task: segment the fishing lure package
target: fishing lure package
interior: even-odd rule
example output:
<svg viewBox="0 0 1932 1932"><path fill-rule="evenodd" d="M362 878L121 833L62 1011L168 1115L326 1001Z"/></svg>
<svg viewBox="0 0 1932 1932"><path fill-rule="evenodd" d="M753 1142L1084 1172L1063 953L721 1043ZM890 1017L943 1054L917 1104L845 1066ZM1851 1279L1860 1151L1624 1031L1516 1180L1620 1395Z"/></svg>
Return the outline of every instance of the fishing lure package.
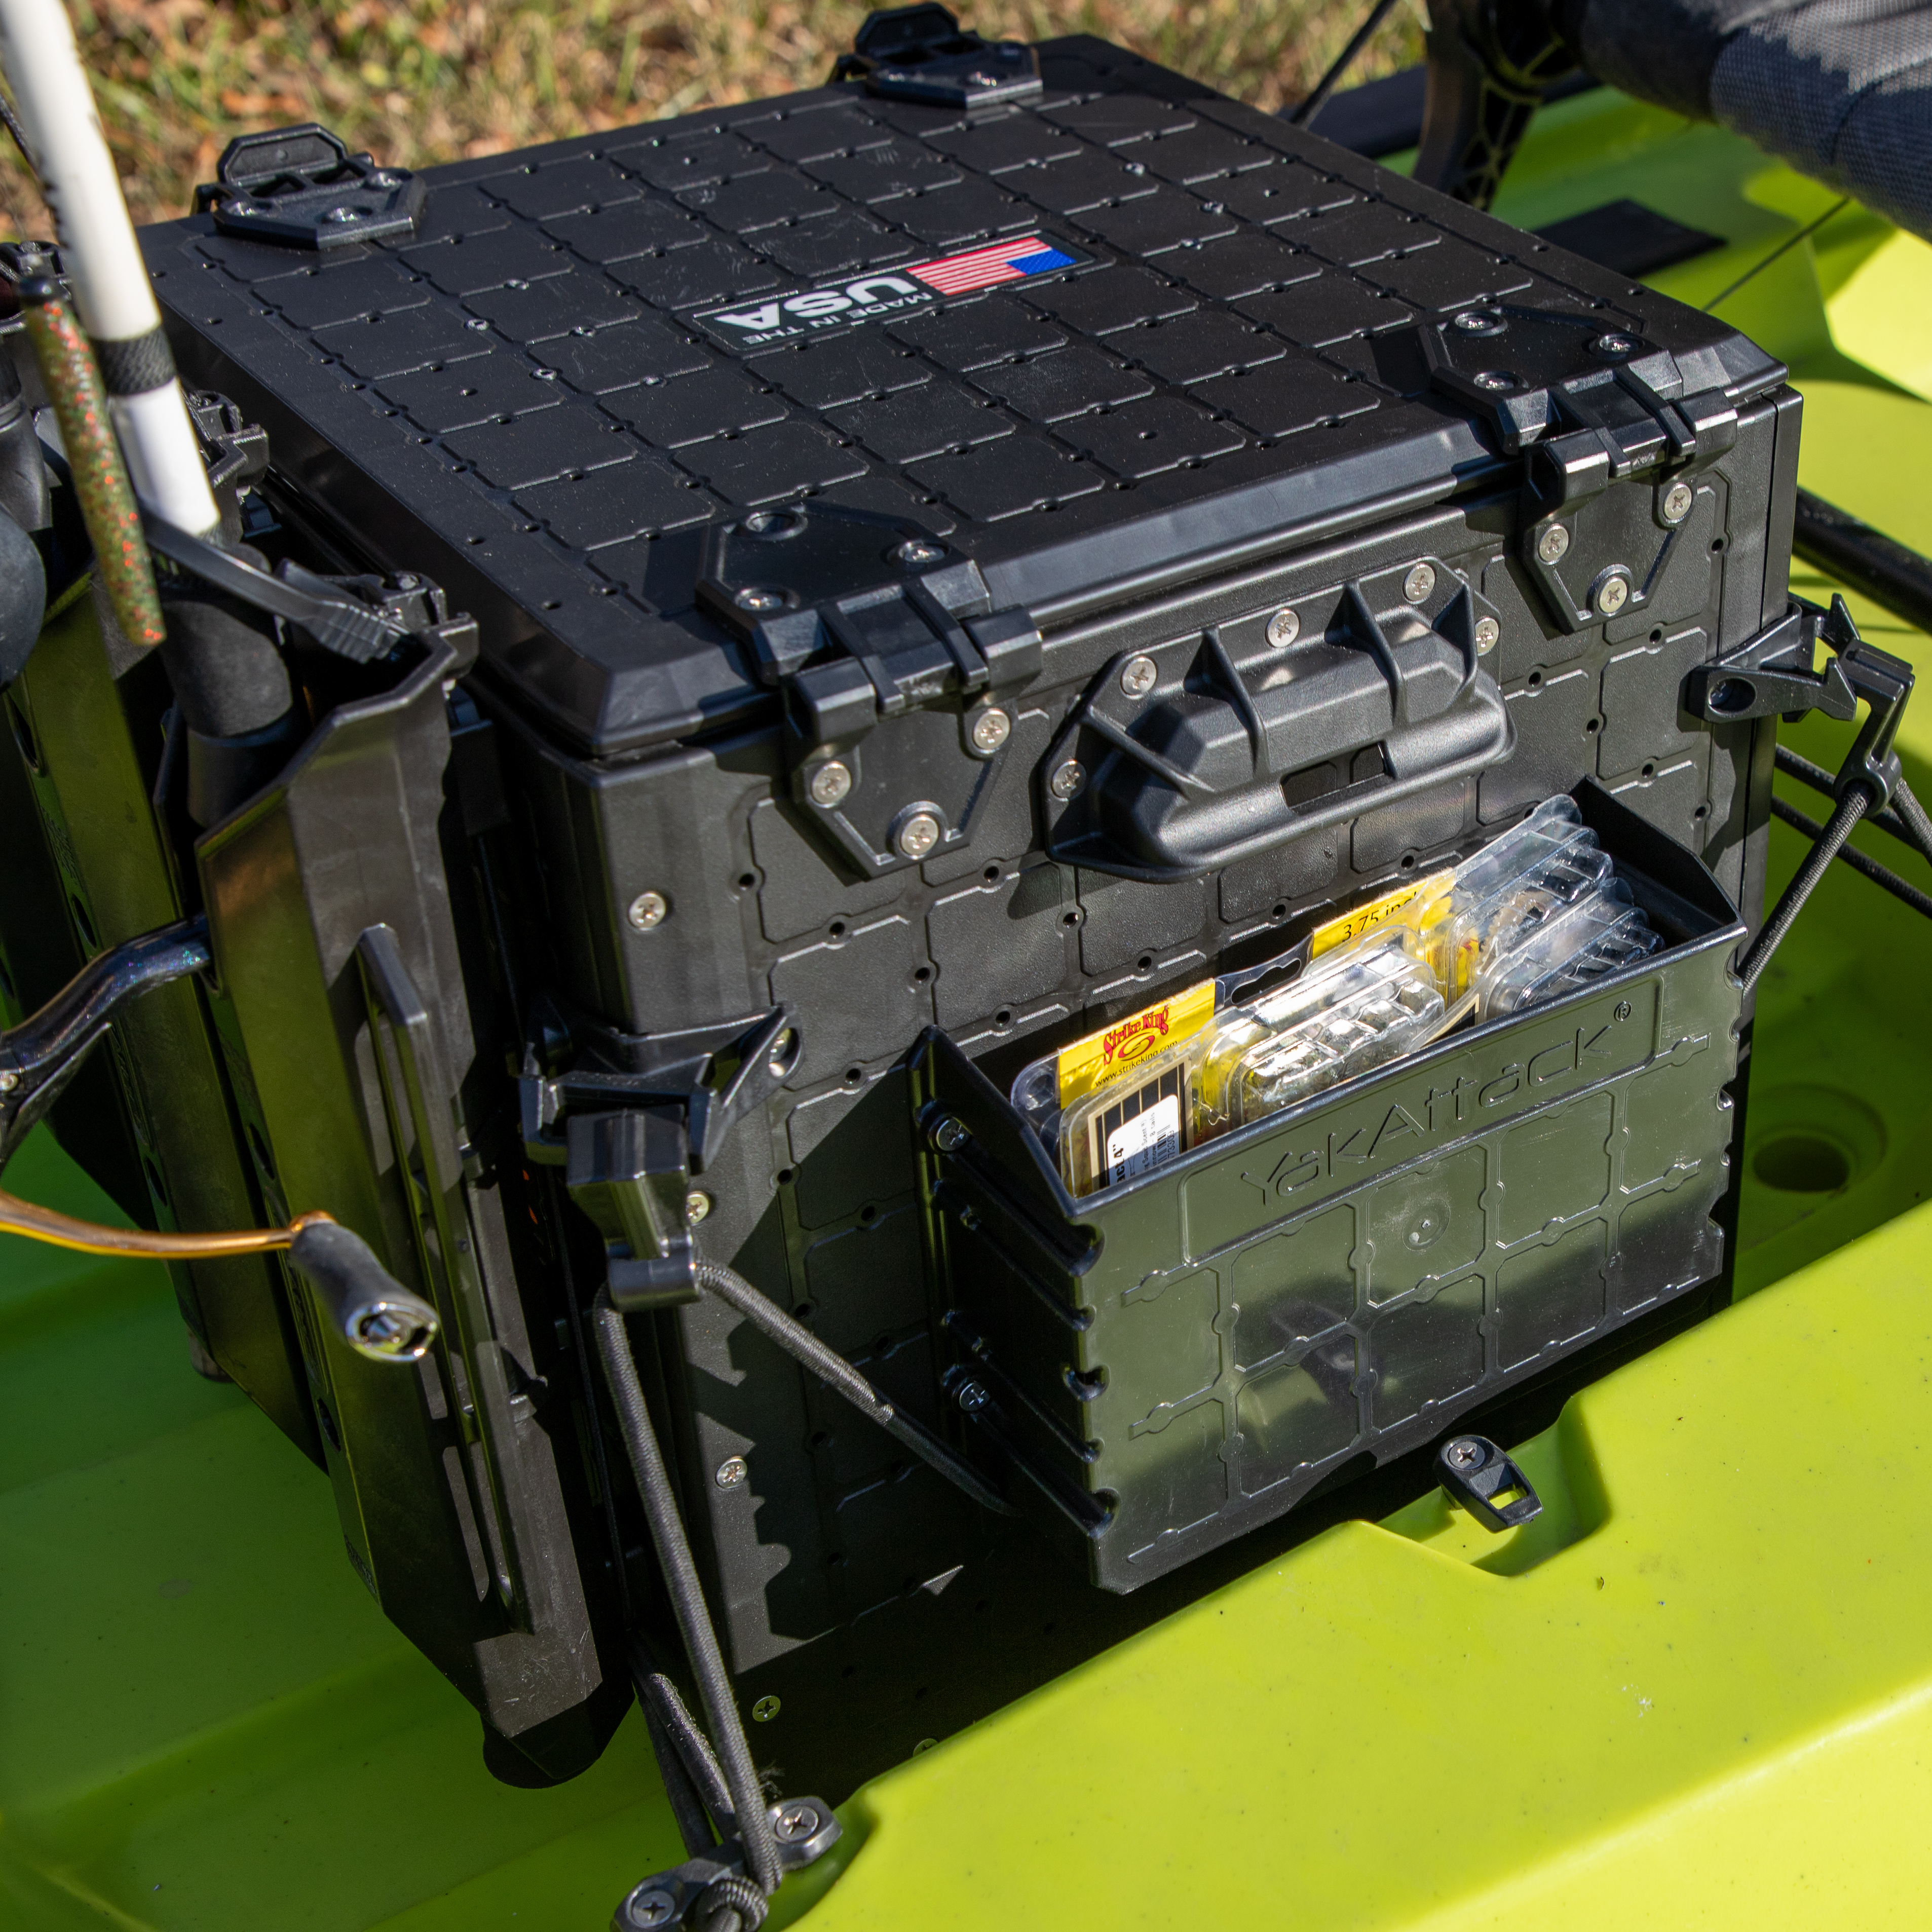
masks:
<svg viewBox="0 0 1932 1932"><path fill-rule="evenodd" d="M1292 952L1244 974L1210 982L1028 1065L1014 1081L1010 1100L1059 1162L1068 1189L1079 1196L1130 1180L1204 1140L1412 1053L1473 1014L1484 1018L1568 991L1655 950L1662 944L1572 798L1556 796L1462 862L1327 924ZM1288 971L1300 976L1259 999L1242 1000L1249 983ZM1155 1044L1152 1054L1134 1054L1127 1042ZM1171 1029L1185 1036L1161 1048Z"/></svg>
<svg viewBox="0 0 1932 1932"><path fill-rule="evenodd" d="M160 665L103 646L91 604L66 606L10 689L4 950L26 1004L98 950L200 917L213 964L116 1035L92 1163L136 1216L165 1227L255 1226L326 1204L443 1317L422 1364L376 1364L342 1345L275 1256L195 1260L176 1274L196 1344L327 1472L350 1560L380 1605L482 1712L493 1750L562 1776L594 1759L631 1702L631 1634L667 1628L664 1594L598 1354L600 1296L626 1323L740 1699L783 1707L782 1754L808 1784L844 1788L1048 1668L1130 1627L1108 1603L1636 1321L1723 1296L1740 999L1721 962L1760 915L1774 721L1693 708L1689 682L1784 620L1800 406L1780 366L1732 327L1099 40L1068 38L979 69L862 62L833 85L407 175L310 128L238 142L190 215L142 233L168 334L238 536L263 565L296 700L287 741L226 746L182 719ZM728 1268L974 1473L952 1483L704 1283ZM1051 1152L1013 1084L1045 1059ZM1104 1590L1063 1597L1060 1540ZM1064 1050L1094 1038L1094 1062L1063 1090Z"/></svg>

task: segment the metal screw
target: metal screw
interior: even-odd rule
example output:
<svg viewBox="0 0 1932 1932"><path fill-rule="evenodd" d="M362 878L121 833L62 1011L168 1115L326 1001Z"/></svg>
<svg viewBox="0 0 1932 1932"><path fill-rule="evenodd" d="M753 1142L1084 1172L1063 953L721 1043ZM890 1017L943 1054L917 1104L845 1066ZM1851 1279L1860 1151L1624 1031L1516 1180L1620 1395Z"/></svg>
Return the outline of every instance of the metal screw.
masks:
<svg viewBox="0 0 1932 1932"><path fill-rule="evenodd" d="M742 1485L748 1478L748 1466L744 1458L734 1455L722 1462L714 1473L714 1483L722 1490L730 1490Z"/></svg>
<svg viewBox="0 0 1932 1932"><path fill-rule="evenodd" d="M1004 745L1011 734L1011 717L1004 710L995 706L980 712L974 718L968 735L972 748L981 754L991 755Z"/></svg>
<svg viewBox="0 0 1932 1932"><path fill-rule="evenodd" d="M676 1915L676 1903L670 1894L662 1890L655 1889L632 1895L626 1906L626 1915L632 1925L644 1932L653 1932L672 1924Z"/></svg>
<svg viewBox="0 0 1932 1932"><path fill-rule="evenodd" d="M1618 572L1606 573L1599 581L1594 592L1593 602L1598 614L1606 617L1613 616L1626 606L1632 594L1630 578Z"/></svg>
<svg viewBox="0 0 1932 1932"><path fill-rule="evenodd" d="M1121 689L1129 697L1137 698L1144 696L1157 682L1158 669L1154 660L1149 656L1140 654L1130 658L1121 669L1119 681Z"/></svg>
<svg viewBox="0 0 1932 1932"><path fill-rule="evenodd" d="M1546 564L1556 564L1567 554L1570 542L1570 532L1565 526L1556 522L1546 528L1537 542L1537 556Z"/></svg>
<svg viewBox="0 0 1932 1932"><path fill-rule="evenodd" d="M940 839L940 827L938 819L930 812L920 812L908 819L898 832L896 843L899 853L910 860L920 860L932 852Z"/></svg>
<svg viewBox="0 0 1932 1932"><path fill-rule="evenodd" d="M1693 490L1689 484L1681 480L1671 484L1664 494L1660 507L1664 521L1673 526L1682 523L1688 515L1694 500Z"/></svg>
<svg viewBox="0 0 1932 1932"><path fill-rule="evenodd" d="M324 218L329 222L340 224L355 221L361 218L358 211L346 206L339 206L328 212Z"/></svg>
<svg viewBox="0 0 1932 1932"><path fill-rule="evenodd" d="M944 555L943 546L922 539L913 539L901 544L893 554L897 561L908 566L922 566L936 562Z"/></svg>
<svg viewBox="0 0 1932 1932"><path fill-rule="evenodd" d="M1054 799L1064 802L1072 800L1084 788L1086 776L1083 768L1077 761L1070 760L1054 772L1050 780L1050 790Z"/></svg>
<svg viewBox="0 0 1932 1932"><path fill-rule="evenodd" d="M1402 587L1404 598L1409 602L1420 604L1430 596L1436 586L1436 574L1432 566L1424 562L1415 564L1406 575Z"/></svg>
<svg viewBox="0 0 1932 1932"><path fill-rule="evenodd" d="M1485 1458L1482 1447L1474 1438L1459 1438L1448 1444L1444 1452L1444 1460L1457 1469L1467 1469L1480 1466Z"/></svg>
<svg viewBox="0 0 1932 1932"><path fill-rule="evenodd" d="M399 591L408 592L415 590L419 586L420 580L415 574L405 572L398 574L394 580L394 587Z"/></svg>
<svg viewBox="0 0 1932 1932"><path fill-rule="evenodd" d="M669 908L665 897L656 891L647 890L638 895L628 907L626 918L634 928L646 932L660 925L668 915Z"/></svg>
<svg viewBox="0 0 1932 1932"><path fill-rule="evenodd" d="M0 1072L0 1093L10 1093L15 1090L20 1084L20 1076L15 1071Z"/></svg>
<svg viewBox="0 0 1932 1932"><path fill-rule="evenodd" d="M932 1128L931 1138L934 1148L944 1154L956 1151L970 1137L970 1130L956 1117L946 1116Z"/></svg>
<svg viewBox="0 0 1932 1932"><path fill-rule="evenodd" d="M702 1190L693 1190L687 1193L686 1205L688 1222L694 1227L708 1217L713 1204L710 1196Z"/></svg>
<svg viewBox="0 0 1932 1932"><path fill-rule="evenodd" d="M1488 321L1478 310L1466 310L1457 314L1454 320L1454 326L1460 330L1471 333L1485 332Z"/></svg>
<svg viewBox="0 0 1932 1932"><path fill-rule="evenodd" d="M1474 385L1479 388L1490 392L1503 392L1512 390L1518 386L1518 379L1512 374L1499 370L1486 370L1478 373L1474 378Z"/></svg>
<svg viewBox="0 0 1932 1932"><path fill-rule="evenodd" d="M1493 617L1485 616L1478 620L1474 628L1474 634L1478 654L1486 654L1492 651L1499 640L1500 627L1498 620Z"/></svg>
<svg viewBox="0 0 1932 1932"><path fill-rule="evenodd" d="M956 1401L962 1411L970 1414L984 1407L988 1400L988 1392L982 1384L973 1381L968 1381L961 1385L957 1393Z"/></svg>
<svg viewBox="0 0 1932 1932"><path fill-rule="evenodd" d="M1294 643L1299 634L1300 625L1298 614L1292 608L1283 608L1274 614L1268 620L1265 634L1267 643L1271 646L1282 648Z"/></svg>
<svg viewBox="0 0 1932 1932"><path fill-rule="evenodd" d="M786 600L782 591L766 587L749 585L735 592L734 601L737 608L751 613L759 614L776 611L784 608Z"/></svg>
<svg viewBox="0 0 1932 1932"><path fill-rule="evenodd" d="M761 1723L770 1721L776 1718L782 1708L781 1700L775 1695L767 1694L759 1698L752 1706L752 1714L754 1720Z"/></svg>
<svg viewBox="0 0 1932 1932"><path fill-rule="evenodd" d="M840 803L851 791L853 780L850 770L844 763L833 760L819 767L808 781L808 794L812 802L822 807L831 808Z"/></svg>
<svg viewBox="0 0 1932 1932"><path fill-rule="evenodd" d="M774 1835L781 1841L790 1843L808 1838L820 1828L823 1820L816 1807L801 1802L784 1807L773 1821Z"/></svg>
<svg viewBox="0 0 1932 1932"><path fill-rule="evenodd" d="M1620 356L1632 353L1638 346L1636 340L1629 335L1619 332L1608 332L1595 339L1592 346L1597 352L1608 356Z"/></svg>

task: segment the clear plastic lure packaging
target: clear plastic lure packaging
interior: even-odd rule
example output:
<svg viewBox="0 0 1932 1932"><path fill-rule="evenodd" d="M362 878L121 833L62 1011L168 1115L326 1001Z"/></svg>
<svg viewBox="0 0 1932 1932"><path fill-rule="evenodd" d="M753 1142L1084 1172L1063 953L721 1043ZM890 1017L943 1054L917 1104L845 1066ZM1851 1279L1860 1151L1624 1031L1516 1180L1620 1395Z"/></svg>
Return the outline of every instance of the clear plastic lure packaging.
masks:
<svg viewBox="0 0 1932 1932"><path fill-rule="evenodd" d="M1210 980L1186 989L1029 1064L1018 1076L1011 1090L1011 1100L1056 1160L1069 1190L1078 1196L1134 1177L1174 1157L1194 1143L1196 1080L1222 989Z"/></svg>
<svg viewBox="0 0 1932 1932"><path fill-rule="evenodd" d="M1612 864L1592 830L1582 826L1575 801L1560 795L1543 802L1528 818L1457 866L1448 899L1423 924L1445 995L1453 999L1466 992L1474 982L1479 962L1500 931L1512 931L1520 922L1528 894L1540 895L1539 903L1553 906L1580 898L1612 876Z"/></svg>
<svg viewBox="0 0 1932 1932"><path fill-rule="evenodd" d="M1478 970L1478 1017L1485 1018L1558 997L1659 949L1664 943L1619 880L1555 912L1520 935L1516 944L1491 949Z"/></svg>
<svg viewBox="0 0 1932 1932"><path fill-rule="evenodd" d="M1323 957L1288 987L1219 1016L1199 1080L1198 1138L1202 1139L1256 1119L1416 1050L1442 1030L1448 1008L1421 938L1409 928L1390 926Z"/></svg>

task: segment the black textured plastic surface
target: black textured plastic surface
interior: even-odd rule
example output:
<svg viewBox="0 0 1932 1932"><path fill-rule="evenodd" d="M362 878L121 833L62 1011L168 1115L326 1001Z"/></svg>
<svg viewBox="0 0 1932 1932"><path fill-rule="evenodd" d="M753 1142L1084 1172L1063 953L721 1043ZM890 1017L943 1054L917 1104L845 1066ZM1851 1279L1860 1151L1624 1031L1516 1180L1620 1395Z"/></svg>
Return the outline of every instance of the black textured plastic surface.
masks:
<svg viewBox="0 0 1932 1932"><path fill-rule="evenodd" d="M1443 496L1495 460L1486 436L1453 406L1406 394L1361 340L1486 298L1603 316L1702 364L1709 387L1762 390L1773 367L1736 332L1378 170L1340 148L1090 40L1042 48L1043 96L983 118L834 88L428 171L428 200L415 238L315 254L218 235L206 215L146 231L145 242L183 369L267 424L285 471L327 470L327 504L404 567L428 570L481 622L486 658L569 740L598 752L670 740L764 700L738 650L692 610L697 524L807 494L894 512L945 532L982 566L997 608L1048 606L1101 591L1128 553L1202 559L1262 536L1338 523L1382 500ZM723 304L745 314L831 281L894 273L917 300L855 326L820 314L809 338L760 355L746 331L702 316ZM935 258L1030 236L1075 261L946 302L908 272Z"/></svg>

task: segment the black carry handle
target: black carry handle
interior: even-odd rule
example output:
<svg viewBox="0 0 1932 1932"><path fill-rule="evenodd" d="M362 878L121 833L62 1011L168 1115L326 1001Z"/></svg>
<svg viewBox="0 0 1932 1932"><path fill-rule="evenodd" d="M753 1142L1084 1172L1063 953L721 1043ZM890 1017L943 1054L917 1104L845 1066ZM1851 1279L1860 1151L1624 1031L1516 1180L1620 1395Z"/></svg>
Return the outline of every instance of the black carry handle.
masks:
<svg viewBox="0 0 1932 1932"><path fill-rule="evenodd" d="M1102 873L1153 883L1174 883L1255 856L1356 816L1489 769L1510 754L1515 733L1499 688L1480 658L1496 644L1496 624L1462 586L1426 631L1391 635L1352 583L1324 631L1300 642L1293 679L1276 678L1294 638L1238 666L1214 626L1204 630L1184 664L1180 653L1124 652L1107 665L1072 712L1037 772L1048 855ZM1341 781L1312 797L1297 796L1298 779L1339 765ZM1375 772L1357 777L1357 755L1374 751Z"/></svg>
<svg viewBox="0 0 1932 1932"><path fill-rule="evenodd" d="M437 1312L392 1279L369 1246L347 1228L331 1220L310 1220L300 1227L289 1250L292 1262L316 1291L334 1330L354 1350L374 1360L411 1362L424 1355L440 1330Z"/></svg>

